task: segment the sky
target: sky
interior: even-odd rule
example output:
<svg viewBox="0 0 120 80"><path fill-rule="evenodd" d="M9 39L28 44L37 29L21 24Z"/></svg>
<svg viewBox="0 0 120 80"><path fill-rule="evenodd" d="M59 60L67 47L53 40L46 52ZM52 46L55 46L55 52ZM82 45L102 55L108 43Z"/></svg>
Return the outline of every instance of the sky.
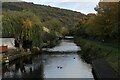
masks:
<svg viewBox="0 0 120 80"><path fill-rule="evenodd" d="M62 8L71 10L79 12L86 14L91 13L96 13L96 11L94 9L100 0L23 0L21 1L32 2L35 4L49 5L50 6Z"/></svg>

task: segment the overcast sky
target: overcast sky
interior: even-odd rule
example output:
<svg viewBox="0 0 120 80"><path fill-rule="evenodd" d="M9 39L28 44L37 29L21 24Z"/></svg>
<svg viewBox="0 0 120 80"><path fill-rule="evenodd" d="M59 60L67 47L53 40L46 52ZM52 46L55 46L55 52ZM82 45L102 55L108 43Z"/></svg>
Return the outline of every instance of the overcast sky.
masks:
<svg viewBox="0 0 120 80"><path fill-rule="evenodd" d="M21 1L32 2L35 4L49 5L55 7L57 7L67 9L76 11L81 12L85 14L92 13L96 13L94 9L95 6L96 8L96 6L100 0L23 0Z"/></svg>
<svg viewBox="0 0 120 80"><path fill-rule="evenodd" d="M50 5L50 6L62 8L76 11L81 12L85 14L92 13L96 13L96 11L94 9L100 0L21 0L23 1L29 2L33 2L35 4ZM120 0L102 0L100 1L111 2L116 2L120 1ZM6 2L11 1L20 1L20 0L1 0L5 2L8 1Z"/></svg>

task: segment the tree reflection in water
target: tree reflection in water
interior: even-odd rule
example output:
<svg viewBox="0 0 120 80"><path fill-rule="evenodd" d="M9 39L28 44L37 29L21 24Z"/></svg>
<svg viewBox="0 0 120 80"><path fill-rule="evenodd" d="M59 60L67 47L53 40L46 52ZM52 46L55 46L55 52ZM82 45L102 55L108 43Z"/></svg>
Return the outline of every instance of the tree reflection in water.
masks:
<svg viewBox="0 0 120 80"><path fill-rule="evenodd" d="M13 80L17 79L15 80L20 79L27 79L30 78L28 79L39 78L41 80L43 77L43 65L41 60L37 61L36 60L37 57L40 59L41 59L39 54L39 56L35 57L37 56L35 55L36 56L30 55L32 56L27 57L29 56L21 58L10 63L4 64L2 66L2 80L7 79L15 79Z"/></svg>

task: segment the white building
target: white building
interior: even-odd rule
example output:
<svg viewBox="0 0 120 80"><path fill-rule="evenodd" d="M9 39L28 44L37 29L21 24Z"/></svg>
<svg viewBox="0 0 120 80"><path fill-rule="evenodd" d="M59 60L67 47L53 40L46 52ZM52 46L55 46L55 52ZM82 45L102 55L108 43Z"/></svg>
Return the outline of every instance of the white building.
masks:
<svg viewBox="0 0 120 80"><path fill-rule="evenodd" d="M14 46L14 38L0 38L0 46L4 46L2 45L7 46L8 46L8 49L16 49Z"/></svg>

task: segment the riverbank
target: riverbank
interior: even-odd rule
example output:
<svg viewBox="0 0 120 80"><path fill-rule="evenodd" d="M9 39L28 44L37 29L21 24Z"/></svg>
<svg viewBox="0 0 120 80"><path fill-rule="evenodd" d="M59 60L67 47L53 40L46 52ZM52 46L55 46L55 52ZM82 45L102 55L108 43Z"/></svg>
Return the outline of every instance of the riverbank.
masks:
<svg viewBox="0 0 120 80"><path fill-rule="evenodd" d="M77 45L81 47L81 51L79 53L81 56L86 62L91 64L92 60L98 59L102 59L101 58L106 60L115 71L118 72L119 67L118 66L118 53L119 53L117 45L117 43L116 46L112 46L112 44L113 44L116 45L114 43L105 43L106 42L102 43L104 42L99 42L86 39L80 38L75 38L75 40L74 40Z"/></svg>
<svg viewBox="0 0 120 80"><path fill-rule="evenodd" d="M48 43L44 44L40 43L43 45L40 47L32 47L31 51L27 51L23 50L24 51L19 51L19 50L15 48L13 49L14 48L9 48L7 52L1 53L0 54L1 54L0 61L1 64L7 63L15 60L22 57L31 55L36 54L40 54L42 51L43 46L44 47L48 48L56 46L58 43L59 45L59 40L56 39L52 41L48 41ZM14 47L12 44L10 45ZM12 39L13 39L13 38L12 37ZM6 41L6 43L7 43L7 42Z"/></svg>
<svg viewBox="0 0 120 80"><path fill-rule="evenodd" d="M41 52L38 48L32 48L32 50L30 51L19 51L16 49L7 49L9 50L5 53L2 53L2 56L0 61L2 64L7 63L14 61L19 58L21 58L32 55L37 54Z"/></svg>
<svg viewBox="0 0 120 80"><path fill-rule="evenodd" d="M36 78L40 79L41 77L44 78L76 78L91 78L92 80L93 76L92 73L92 69L91 65L88 64L84 62L81 58L77 53L80 49L78 47L74 42L73 40L60 40L60 44L52 48L48 48L51 50L48 52L41 52L40 54L28 56L20 59L16 60L8 65L4 65L2 75L3 73L3 79L7 78L18 79L18 78L20 79L25 77L26 79L31 78ZM57 51L59 52L56 52Z"/></svg>

